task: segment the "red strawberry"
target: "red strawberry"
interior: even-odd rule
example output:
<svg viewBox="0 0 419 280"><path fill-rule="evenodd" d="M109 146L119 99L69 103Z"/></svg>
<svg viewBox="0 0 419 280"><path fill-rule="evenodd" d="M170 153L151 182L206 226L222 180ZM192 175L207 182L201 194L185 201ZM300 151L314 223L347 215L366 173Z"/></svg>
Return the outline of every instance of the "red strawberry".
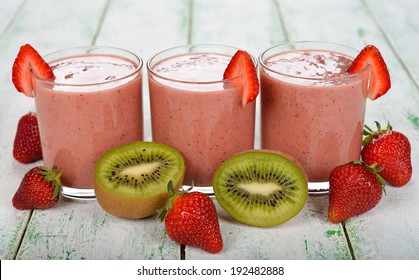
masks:
<svg viewBox="0 0 419 280"><path fill-rule="evenodd" d="M32 86L32 79L30 71L32 70L35 75L41 78L46 79L54 79L54 75L52 70L35 49L31 45L27 44L22 46L14 62L12 72L12 81L16 89L20 92L24 94L29 97L33 97Z"/></svg>
<svg viewBox="0 0 419 280"><path fill-rule="evenodd" d="M165 208L162 209L159 216L162 221L165 220L165 226L168 236L174 241L181 244L189 245L198 247L206 251L214 254L220 252L223 247L223 243L219 225L218 218L215 206L210 197L200 192L181 192L174 194L172 181L168 185L169 193L170 197Z"/></svg>
<svg viewBox="0 0 419 280"><path fill-rule="evenodd" d="M238 82L243 83L243 87L242 104L244 106L255 99L259 92L259 82L255 66L251 57L247 52L242 50L238 50L232 58L226 69L224 73L224 79L230 79L235 78L240 76L244 77Z"/></svg>
<svg viewBox="0 0 419 280"><path fill-rule="evenodd" d="M60 178L64 170L61 170L58 174L56 173L57 167L55 166L50 170L44 167L37 166L31 169L26 173L19 187L12 200L13 206L17 209L21 210L34 209L45 209L53 207L58 202L61 185Z"/></svg>
<svg viewBox="0 0 419 280"><path fill-rule="evenodd" d="M389 122L386 129L381 129L380 123L376 122L377 131L372 131L372 129L365 125L364 135L366 136L363 142L363 148L361 154L363 161L370 165L375 163L377 166L384 167L380 174L388 183L394 186L405 186L410 180L412 175L411 152L411 146L407 137L401 133L393 130Z"/></svg>
<svg viewBox="0 0 419 280"><path fill-rule="evenodd" d="M385 62L380 52L374 45L368 45L364 47L347 70L348 73L354 73L358 72L362 70L368 65L370 65L371 69L370 83L368 91L368 97L372 100L374 100L385 94L390 88L391 86L390 76Z"/></svg>
<svg viewBox="0 0 419 280"><path fill-rule="evenodd" d="M382 178L375 172L379 171L372 166L368 166L362 162L351 162L339 166L333 169L329 177L329 182L330 186L329 191L329 199L328 218L331 222L336 223L344 221L351 217L367 212L376 206L381 199L383 190L382 186L384 185Z"/></svg>
<svg viewBox="0 0 419 280"><path fill-rule="evenodd" d="M42 159L42 151L39 132L37 118L36 114L30 111L29 113L21 117L18 123L17 129L14 141L13 154L14 158L18 161L22 163L29 163L37 160Z"/></svg>

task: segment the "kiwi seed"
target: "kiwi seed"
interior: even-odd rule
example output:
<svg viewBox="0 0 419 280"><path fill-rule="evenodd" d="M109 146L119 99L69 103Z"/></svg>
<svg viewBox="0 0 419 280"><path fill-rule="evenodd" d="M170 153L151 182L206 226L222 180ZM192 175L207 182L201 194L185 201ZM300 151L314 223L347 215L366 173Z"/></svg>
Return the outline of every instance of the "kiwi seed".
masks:
<svg viewBox="0 0 419 280"><path fill-rule="evenodd" d="M185 165L183 156L175 149L166 145L154 142L135 142L129 144L114 148L103 155L97 162L95 172L95 193L98 202L104 210L113 215L133 219L146 217L155 214L157 210L163 207L168 199L167 186L168 181L172 181L177 191L182 182L185 170Z"/></svg>
<svg viewBox="0 0 419 280"><path fill-rule="evenodd" d="M308 186L307 177L301 166L293 159L289 156L275 151L261 150L254 150L241 153L225 161L217 170L213 179L213 184L214 194L217 200L224 210L237 220L245 224L262 227L269 227L278 225L292 218L300 212L305 205L308 195Z"/></svg>

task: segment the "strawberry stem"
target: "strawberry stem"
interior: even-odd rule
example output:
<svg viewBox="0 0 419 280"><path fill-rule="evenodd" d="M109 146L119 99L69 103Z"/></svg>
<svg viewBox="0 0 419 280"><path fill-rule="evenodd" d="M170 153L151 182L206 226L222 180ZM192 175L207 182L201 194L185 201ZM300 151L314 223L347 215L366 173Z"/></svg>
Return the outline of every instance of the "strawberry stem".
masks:
<svg viewBox="0 0 419 280"><path fill-rule="evenodd" d="M174 200L178 197L189 192L193 187L193 183L192 186L185 190L184 189L180 191L175 192L174 189L173 183L171 180L167 183L168 195L169 193L169 198L166 203L166 204L162 209L158 210L159 215L158 216L157 218L160 219L161 222L163 222L168 211L172 209Z"/></svg>
<svg viewBox="0 0 419 280"><path fill-rule="evenodd" d="M379 167L377 167L377 163L374 163L370 165L366 164L364 161L360 160L355 160L357 161L352 161L353 164L357 164L362 166L375 175L383 189L384 191L385 182L383 178L379 174L384 168L383 166Z"/></svg>
<svg viewBox="0 0 419 280"><path fill-rule="evenodd" d="M377 121L373 122L375 123L377 129L378 130L374 131L368 126L364 124L363 136L367 136L363 139L362 144L363 146L367 145L371 140L371 138L375 138L373 137L380 135L378 134L384 133L389 130L392 130L392 127L388 121L387 123L387 127L384 129L382 129L380 123Z"/></svg>
<svg viewBox="0 0 419 280"><path fill-rule="evenodd" d="M48 182L52 182L51 183L54 188L54 191L52 196L51 199L55 199L60 194L62 186L61 181L61 177L63 173L63 169L60 170L58 174L57 173L57 166L54 165L51 170L45 167L40 167L41 171L39 173L44 176L44 181Z"/></svg>
<svg viewBox="0 0 419 280"><path fill-rule="evenodd" d="M173 202L176 196L174 190L173 182L171 180L167 183L168 195L169 193L169 198L166 203L166 204L162 209L158 210L159 215L158 216L158 220L159 218L161 222L163 222L166 216L167 212L173 208Z"/></svg>

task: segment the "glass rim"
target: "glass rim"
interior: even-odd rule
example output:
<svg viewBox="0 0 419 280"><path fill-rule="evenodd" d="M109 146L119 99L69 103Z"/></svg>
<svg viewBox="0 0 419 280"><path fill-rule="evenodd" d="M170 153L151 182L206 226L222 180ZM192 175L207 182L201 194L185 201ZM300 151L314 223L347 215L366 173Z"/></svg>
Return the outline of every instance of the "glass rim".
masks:
<svg viewBox="0 0 419 280"><path fill-rule="evenodd" d="M184 44L186 45L181 45L165 49L158 52L151 56L146 63L147 69L151 74L163 80L171 82L184 84L205 85L211 85L221 83L227 83L241 77L242 75L237 76L232 78L216 80L214 81L189 81L177 79L169 78L155 72L151 66L151 61L161 54L179 49L185 48L198 47L221 48L225 48L237 51L242 49L235 47L227 45L219 44ZM257 68L258 64L257 58L247 51L246 51L250 56L256 68ZM170 58L178 55L182 55L181 53L176 55L169 56L166 58ZM188 54L187 52L182 54ZM163 60L158 60L159 62ZM235 54L233 53L232 57Z"/></svg>
<svg viewBox="0 0 419 280"><path fill-rule="evenodd" d="M258 60L259 64L262 68L281 76L289 78L298 80L317 81L326 81L346 79L351 79L360 76L370 69L370 64L368 64L361 70L357 72L350 74L342 75L334 77L304 77L283 73L279 71L273 69L266 64L263 56L270 51L281 47L294 45L315 44L320 46L323 45L333 47L337 47L346 49L355 53L359 53L360 51L356 49L349 46L343 44L325 41L292 41L279 44L272 46L265 50L259 55ZM313 50L321 50L334 52L334 49L320 49L310 48ZM282 51L278 51L271 56L276 55L289 50ZM295 49L298 50L310 50L307 48ZM346 55L345 53L337 52ZM353 59L356 57L350 57Z"/></svg>
<svg viewBox="0 0 419 280"><path fill-rule="evenodd" d="M118 52L125 53L135 58L137 62L133 61L127 57L123 57L133 62L136 67L132 72L126 75L117 78L113 80L91 83L70 83L56 82L53 80L40 77L34 73L31 68L30 71L32 77L45 83L51 84L56 86L75 87L88 87L100 85L104 85L114 83L128 78L138 73L142 69L143 65L143 60L138 56L134 53L125 49L116 47L104 46L81 46L77 47L68 48L48 53L42 57L48 65L50 63L45 58L67 52L80 50L81 51L72 55L64 55L57 59L56 60L62 59L67 57L90 54L88 53L82 53L81 50L93 50L95 49L102 50L106 50ZM122 56L109 53L98 53L101 55L114 55L118 57L122 57ZM91 54L95 54L94 52Z"/></svg>

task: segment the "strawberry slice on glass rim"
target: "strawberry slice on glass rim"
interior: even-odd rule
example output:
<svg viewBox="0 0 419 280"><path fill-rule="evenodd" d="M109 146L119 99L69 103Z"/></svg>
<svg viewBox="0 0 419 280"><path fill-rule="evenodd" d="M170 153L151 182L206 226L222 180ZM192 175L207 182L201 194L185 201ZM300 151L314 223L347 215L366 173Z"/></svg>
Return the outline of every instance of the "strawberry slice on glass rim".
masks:
<svg viewBox="0 0 419 280"><path fill-rule="evenodd" d="M247 105L251 101L255 100L259 92L259 82L257 74L256 68L250 55L246 51L242 50L238 50L231 59L224 73L223 78L226 79L232 79L237 77L242 76L243 90L242 99L242 103L243 107Z"/></svg>
<svg viewBox="0 0 419 280"><path fill-rule="evenodd" d="M14 62L12 70L12 81L16 89L20 92L29 97L33 97L33 93L32 78L31 69L35 75L43 79L49 79L53 80L55 78L53 72L51 68L48 64L30 44L26 44L21 46L18 54Z"/></svg>
<svg viewBox="0 0 419 280"><path fill-rule="evenodd" d="M371 71L368 91L368 99L375 100L383 95L387 93L391 86L390 75L385 62L379 50L375 46L371 45L366 45L360 52L349 67L347 71L350 75L351 74L358 72L364 69L370 64Z"/></svg>

